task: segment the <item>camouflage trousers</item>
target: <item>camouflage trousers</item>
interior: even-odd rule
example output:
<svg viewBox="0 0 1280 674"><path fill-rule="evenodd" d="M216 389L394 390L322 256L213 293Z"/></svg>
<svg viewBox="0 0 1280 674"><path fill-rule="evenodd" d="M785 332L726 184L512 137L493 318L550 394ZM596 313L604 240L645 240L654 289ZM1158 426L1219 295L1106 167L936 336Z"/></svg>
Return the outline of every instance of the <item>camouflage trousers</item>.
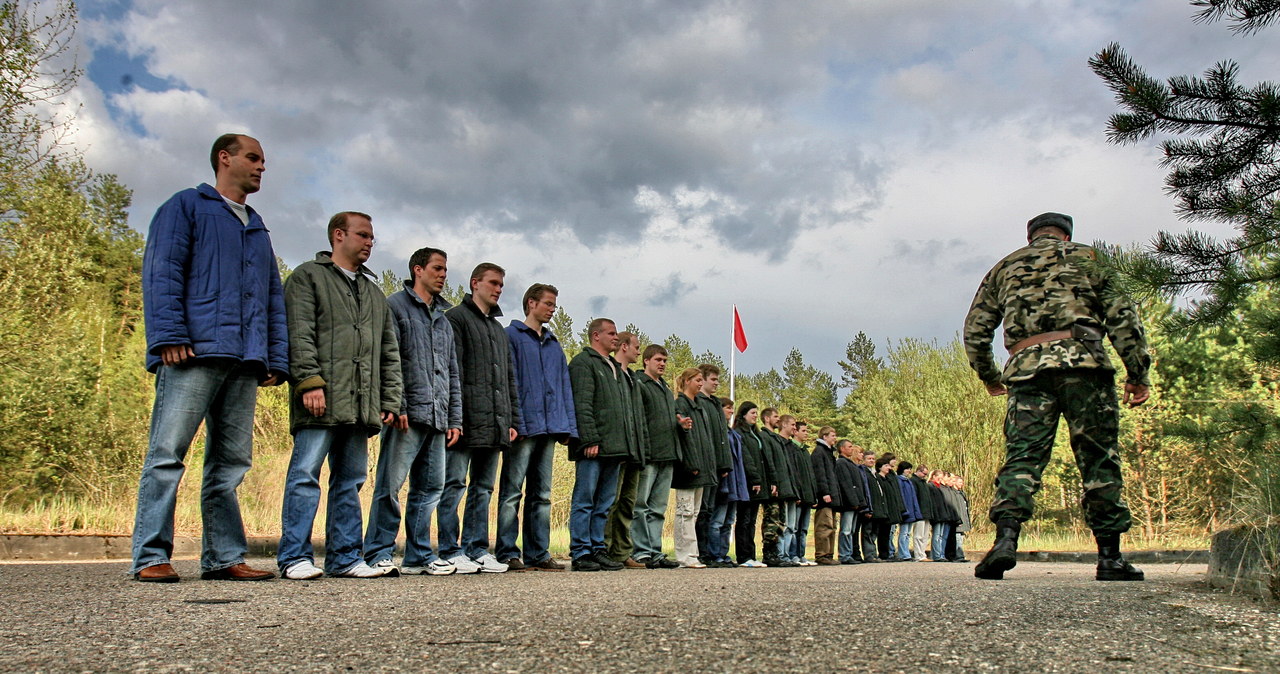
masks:
<svg viewBox="0 0 1280 674"><path fill-rule="evenodd" d="M763 515L761 519L762 554L767 557L776 556L778 552L778 547L783 529L783 519L780 504L776 502L766 502L763 507Z"/></svg>
<svg viewBox="0 0 1280 674"><path fill-rule="evenodd" d="M1056 434L1059 416L1065 417L1070 433L1070 442L1083 485L1082 506L1088 526L1096 534L1118 534L1127 531L1131 524L1130 512L1122 497L1122 476L1118 443L1118 406L1113 375L1110 371L1074 369L1040 372L1032 380L1010 383L1005 424L1006 460L995 481L995 499L989 511L990 520L1012 519L1022 523L1032 517L1034 494L1040 489L1043 472L1049 460Z"/></svg>
<svg viewBox="0 0 1280 674"><path fill-rule="evenodd" d="M633 554L634 548L631 532L634 510L640 479L643 472L643 467L624 462L620 471L617 496L608 514L605 533L606 554L615 561L622 562Z"/></svg>

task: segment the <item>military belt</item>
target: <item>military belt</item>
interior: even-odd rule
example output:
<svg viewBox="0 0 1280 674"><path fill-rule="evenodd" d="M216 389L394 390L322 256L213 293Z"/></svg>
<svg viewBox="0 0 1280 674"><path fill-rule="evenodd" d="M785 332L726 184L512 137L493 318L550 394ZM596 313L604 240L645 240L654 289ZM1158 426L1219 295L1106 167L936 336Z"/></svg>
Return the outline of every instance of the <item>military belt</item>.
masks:
<svg viewBox="0 0 1280 674"><path fill-rule="evenodd" d="M1072 330L1060 330L1043 333L1031 336L1016 343L1009 349L1010 356L1014 355L1023 350L1029 347L1047 342L1072 338Z"/></svg>

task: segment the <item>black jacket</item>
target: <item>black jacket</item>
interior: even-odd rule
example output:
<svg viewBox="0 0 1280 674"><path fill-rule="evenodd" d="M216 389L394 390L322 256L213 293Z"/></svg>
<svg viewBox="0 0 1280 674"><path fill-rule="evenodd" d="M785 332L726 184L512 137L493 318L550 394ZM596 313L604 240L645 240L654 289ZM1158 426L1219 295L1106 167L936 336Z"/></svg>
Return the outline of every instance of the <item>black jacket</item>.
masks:
<svg viewBox="0 0 1280 674"><path fill-rule="evenodd" d="M896 473L891 472L884 476L877 475L876 479L880 483L886 502L886 521L890 524L900 524L905 520L903 516L905 509L901 493L901 489Z"/></svg>
<svg viewBox="0 0 1280 674"><path fill-rule="evenodd" d="M842 508L844 502L835 469L836 457L836 451L821 441L817 441L810 456L811 464L815 480L815 503L819 508L828 507L836 509ZM823 496L831 496L831 502L827 503L823 501Z"/></svg>
<svg viewBox="0 0 1280 674"><path fill-rule="evenodd" d="M676 417L675 396L663 380L652 378L642 371L632 374L634 381L638 383L638 393L643 405L645 426L647 437L647 445L644 459L646 463L657 463L681 460L681 446L680 429Z"/></svg>
<svg viewBox="0 0 1280 674"><path fill-rule="evenodd" d="M506 331L497 319L502 314L496 304L487 317L476 305L471 294L467 294L461 303L445 312L454 333L454 341L461 378L463 417L463 434L460 442L468 448L505 448L511 445L509 430L520 425L517 383L511 357L511 346Z"/></svg>
<svg viewBox="0 0 1280 674"><path fill-rule="evenodd" d="M681 461L677 463L673 472L672 489L694 489L700 487L710 487L718 484L718 476L716 472L716 450L712 436L715 431L715 426L698 403L682 394L676 398L676 409L678 414L689 417L693 420L692 429L681 429L684 440L684 447Z"/></svg>
<svg viewBox="0 0 1280 674"><path fill-rule="evenodd" d="M798 491L792 469L787 446L791 442L769 430L762 428L760 434L765 451L767 469L777 489L777 495L772 499L781 502L798 500Z"/></svg>
<svg viewBox="0 0 1280 674"><path fill-rule="evenodd" d="M743 424L736 428L742 438L743 454L743 462L749 491L753 502L766 501L771 499L770 489L771 481L766 469L765 452L762 439L757 429ZM757 486L761 487L758 491L753 488Z"/></svg>
<svg viewBox="0 0 1280 674"><path fill-rule="evenodd" d="M926 480L913 475L910 479L916 488L917 496L921 513L923 519L930 522L938 521L936 515L936 510L933 499L933 493L929 488Z"/></svg>
<svg viewBox="0 0 1280 674"><path fill-rule="evenodd" d="M841 496L838 509L844 511L861 511L866 509L869 505L858 467L851 459L841 456L834 460L834 469Z"/></svg>

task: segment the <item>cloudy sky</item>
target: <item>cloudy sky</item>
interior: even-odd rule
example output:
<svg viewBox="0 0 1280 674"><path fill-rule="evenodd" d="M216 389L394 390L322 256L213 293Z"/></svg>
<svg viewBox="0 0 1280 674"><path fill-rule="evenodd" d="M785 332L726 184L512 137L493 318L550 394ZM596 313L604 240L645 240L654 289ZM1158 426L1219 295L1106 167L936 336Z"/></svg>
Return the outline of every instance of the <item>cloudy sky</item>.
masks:
<svg viewBox="0 0 1280 674"><path fill-rule="evenodd" d="M427 244L450 252L451 281L461 282L475 263L493 260L509 269L503 309L515 315L524 286L549 281L578 325L595 314L635 324L657 339L675 332L702 349L728 354L730 303L738 303L751 346L738 365L743 372L778 366L792 346L832 373L849 339L863 330L879 344L907 337L948 340L956 335L979 278L995 261L1024 242L1026 219L1049 209L1075 216L1078 241L1144 242L1160 229L1183 229L1163 188L1156 146L1107 145L1103 125L1116 106L1086 60L1114 40L1157 77L1200 73L1222 58L1239 60L1246 83L1280 73L1276 31L1246 38L1190 21L1195 10L1182 0L975 1L701 2L692 0L489 2L258 0L100 0L82 3L79 59L88 74L75 94L81 106L75 139L93 169L115 173L135 191L131 223L143 232L158 205L176 190L213 179L206 159L212 138L231 130L260 138L269 160L262 191L250 198L270 226L277 251L292 267L325 248L324 223L336 210L362 210L373 216L378 242L369 266L403 273L409 253Z"/></svg>

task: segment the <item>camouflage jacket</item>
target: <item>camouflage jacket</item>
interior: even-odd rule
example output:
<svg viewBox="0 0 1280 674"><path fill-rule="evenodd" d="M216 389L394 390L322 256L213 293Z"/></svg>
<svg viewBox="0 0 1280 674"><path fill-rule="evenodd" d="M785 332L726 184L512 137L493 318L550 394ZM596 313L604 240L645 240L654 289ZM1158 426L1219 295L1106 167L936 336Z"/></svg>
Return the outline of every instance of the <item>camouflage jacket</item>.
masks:
<svg viewBox="0 0 1280 674"><path fill-rule="evenodd" d="M1006 349L1031 336L1070 328L1077 323L1104 330L1127 369L1128 383L1148 385L1149 353L1136 305L1117 289L1108 272L1092 263L1097 253L1088 246L1043 235L1003 259L987 273L978 290L965 321L963 338L969 362L984 383L1027 381L1042 370L1078 368L1114 369L1101 342L1070 339L1052 341L1028 347L1009 358L1002 375L993 358L992 341L996 327L1003 323Z"/></svg>

